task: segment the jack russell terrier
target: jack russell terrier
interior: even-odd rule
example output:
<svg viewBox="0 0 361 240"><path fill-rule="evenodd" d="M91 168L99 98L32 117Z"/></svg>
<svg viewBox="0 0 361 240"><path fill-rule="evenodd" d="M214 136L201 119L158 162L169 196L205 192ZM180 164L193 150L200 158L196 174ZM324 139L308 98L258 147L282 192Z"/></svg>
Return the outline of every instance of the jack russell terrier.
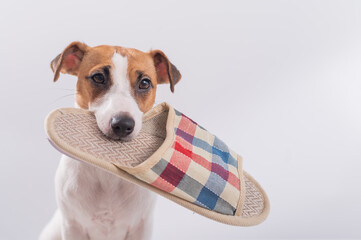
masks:
<svg viewBox="0 0 361 240"><path fill-rule="evenodd" d="M94 47L90 47L80 42L73 42L51 62L51 67L54 73L54 82L58 80L60 73L72 74L78 77L76 92L76 105L81 108L88 109L94 113L100 130L108 137L124 141L134 139L142 127L142 114L153 107L155 100L157 84L169 83L171 91L174 92L174 85L180 80L181 75L175 66L171 63L163 52L159 50L144 52L135 49L105 45ZM152 214L156 199L155 195L147 190L119 178L105 171L65 156L62 156L55 178L57 203L59 208L41 233L40 240L143 240L151 238L152 226L153 219Z"/></svg>

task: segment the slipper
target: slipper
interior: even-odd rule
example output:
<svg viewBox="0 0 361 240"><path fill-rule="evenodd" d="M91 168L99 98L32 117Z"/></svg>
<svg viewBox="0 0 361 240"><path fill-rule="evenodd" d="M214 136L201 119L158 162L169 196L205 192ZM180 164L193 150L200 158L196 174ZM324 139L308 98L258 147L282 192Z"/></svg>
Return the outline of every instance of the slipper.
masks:
<svg viewBox="0 0 361 240"><path fill-rule="evenodd" d="M192 120L166 103L162 103L143 115L143 128L134 140L123 142L109 139L99 130L94 115L86 110L71 108L64 108L53 111L48 116L45 123L47 134L50 142L56 149L72 158L83 161L110 172L123 179L146 188L175 202L180 205L211 219L230 225L249 226L258 224L265 220L268 215L270 206L269 201L263 189L249 174L242 170L242 158L228 147L225 143Z"/></svg>

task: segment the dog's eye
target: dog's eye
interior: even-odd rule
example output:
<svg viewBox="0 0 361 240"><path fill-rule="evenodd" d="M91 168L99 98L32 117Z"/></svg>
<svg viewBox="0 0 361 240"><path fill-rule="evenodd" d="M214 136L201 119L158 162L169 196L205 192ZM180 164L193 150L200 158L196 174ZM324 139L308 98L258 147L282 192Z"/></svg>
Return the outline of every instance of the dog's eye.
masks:
<svg viewBox="0 0 361 240"><path fill-rule="evenodd" d="M94 81L94 82L100 84L104 84L105 82L105 76L101 73L97 73L95 74L90 78Z"/></svg>
<svg viewBox="0 0 361 240"><path fill-rule="evenodd" d="M151 87L151 82L149 78L143 78L139 83L139 89L140 89L144 90L149 89L150 85Z"/></svg>

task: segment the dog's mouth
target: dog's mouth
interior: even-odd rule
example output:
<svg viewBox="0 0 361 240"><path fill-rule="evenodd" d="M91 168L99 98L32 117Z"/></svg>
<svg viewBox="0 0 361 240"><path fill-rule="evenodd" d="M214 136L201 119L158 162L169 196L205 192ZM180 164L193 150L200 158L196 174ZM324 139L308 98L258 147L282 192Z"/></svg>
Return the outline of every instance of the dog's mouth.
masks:
<svg viewBox="0 0 361 240"><path fill-rule="evenodd" d="M103 134L108 138L112 140L119 141L131 141L136 138L136 135L133 136L133 133L131 137L131 135L129 135L125 137L121 137L112 132L108 133L106 133L102 131Z"/></svg>

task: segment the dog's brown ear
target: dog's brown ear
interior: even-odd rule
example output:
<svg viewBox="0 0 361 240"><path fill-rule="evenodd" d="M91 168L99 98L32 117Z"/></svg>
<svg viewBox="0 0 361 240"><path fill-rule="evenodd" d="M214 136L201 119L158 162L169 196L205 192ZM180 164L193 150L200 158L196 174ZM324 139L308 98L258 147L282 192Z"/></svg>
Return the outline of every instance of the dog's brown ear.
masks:
<svg viewBox="0 0 361 240"><path fill-rule="evenodd" d="M169 83L171 91L174 92L174 87L176 83L178 83L181 78L181 75L177 68L171 63L163 52L159 50L153 50L149 52L153 58L153 59L157 74L157 78L158 84L160 84Z"/></svg>
<svg viewBox="0 0 361 240"><path fill-rule="evenodd" d="M85 53L88 49L89 48L86 44L79 42L72 42L69 46L65 48L63 52L56 57L51 63L50 66L54 73L54 83L59 78L60 72L69 74L73 75L77 75L78 74L79 66L82 60Z"/></svg>

